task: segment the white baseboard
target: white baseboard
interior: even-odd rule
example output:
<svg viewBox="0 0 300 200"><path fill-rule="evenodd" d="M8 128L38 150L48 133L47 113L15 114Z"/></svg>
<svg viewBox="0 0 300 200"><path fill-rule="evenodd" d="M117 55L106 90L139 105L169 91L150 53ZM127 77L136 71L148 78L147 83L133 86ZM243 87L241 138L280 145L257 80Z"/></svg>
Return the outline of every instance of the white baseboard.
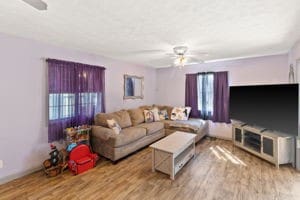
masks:
<svg viewBox="0 0 300 200"><path fill-rule="evenodd" d="M8 182L13 180L24 176L40 170L43 168L41 167L37 167L32 169L31 169L21 172L20 172L6 176L5 176L1 178L0 179L0 185Z"/></svg>
<svg viewBox="0 0 300 200"><path fill-rule="evenodd" d="M213 135L207 135L210 137L219 139L231 141L233 139L231 138L225 137Z"/></svg>
<svg viewBox="0 0 300 200"><path fill-rule="evenodd" d="M232 141L232 138L222 137L220 137L216 136L216 138L225 140Z"/></svg>

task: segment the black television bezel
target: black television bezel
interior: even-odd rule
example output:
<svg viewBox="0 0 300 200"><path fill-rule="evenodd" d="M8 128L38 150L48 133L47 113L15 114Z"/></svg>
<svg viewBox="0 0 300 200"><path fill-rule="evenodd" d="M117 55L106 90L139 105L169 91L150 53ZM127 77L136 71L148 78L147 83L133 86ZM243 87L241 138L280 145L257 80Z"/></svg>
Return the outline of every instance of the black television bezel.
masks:
<svg viewBox="0 0 300 200"><path fill-rule="evenodd" d="M296 135L283 132L279 130L274 130L280 132L293 136L300 137L299 124L299 118L300 120L299 111L299 103L300 85L299 83L285 83L283 84L262 84L244 85L233 85L229 87L229 116L230 120L238 121L244 123L248 125L247 122L243 121L239 119L233 118L231 116L231 108L230 110L231 104L231 88L244 87L256 87L263 86L261 87L272 86L289 86L294 85L298 87L298 104L297 115L298 127L297 125L298 130L298 134ZM268 130L266 127L260 127L265 128ZM257 125L260 126L260 124ZM251 125L253 124L248 124Z"/></svg>

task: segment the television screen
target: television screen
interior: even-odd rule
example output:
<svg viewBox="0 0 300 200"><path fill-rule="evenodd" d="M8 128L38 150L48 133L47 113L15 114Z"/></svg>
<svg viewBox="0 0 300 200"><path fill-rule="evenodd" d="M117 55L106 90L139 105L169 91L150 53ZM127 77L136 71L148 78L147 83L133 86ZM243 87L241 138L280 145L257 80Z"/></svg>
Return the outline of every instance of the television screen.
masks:
<svg viewBox="0 0 300 200"><path fill-rule="evenodd" d="M283 132L287 134L297 136L298 134L298 84L283 84L281 85L264 85L242 86L234 86L230 87L230 118L232 119L241 121L251 125L259 126L270 130L275 131Z"/></svg>

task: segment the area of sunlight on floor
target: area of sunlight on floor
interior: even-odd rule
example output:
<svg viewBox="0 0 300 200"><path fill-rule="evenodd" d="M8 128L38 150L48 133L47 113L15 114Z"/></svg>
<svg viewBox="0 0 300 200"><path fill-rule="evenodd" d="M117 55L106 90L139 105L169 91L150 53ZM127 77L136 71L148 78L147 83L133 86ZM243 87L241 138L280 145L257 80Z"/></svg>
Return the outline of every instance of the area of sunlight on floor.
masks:
<svg viewBox="0 0 300 200"><path fill-rule="evenodd" d="M213 146L215 147L210 147L210 149L217 158L227 162L228 161L232 162L233 164L247 166L244 162L240 159L227 149L223 147L217 146Z"/></svg>

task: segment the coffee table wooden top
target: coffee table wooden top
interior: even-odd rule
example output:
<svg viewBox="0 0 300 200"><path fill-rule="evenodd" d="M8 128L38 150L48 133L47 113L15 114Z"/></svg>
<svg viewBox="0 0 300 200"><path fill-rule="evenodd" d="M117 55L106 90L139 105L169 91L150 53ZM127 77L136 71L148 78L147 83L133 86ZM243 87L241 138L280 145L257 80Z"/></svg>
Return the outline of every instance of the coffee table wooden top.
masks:
<svg viewBox="0 0 300 200"><path fill-rule="evenodd" d="M179 131L177 131L166 137L151 145L149 146L152 148L157 149L170 153L175 154L183 151L189 143L193 141L196 136L196 135L192 133L188 133Z"/></svg>

